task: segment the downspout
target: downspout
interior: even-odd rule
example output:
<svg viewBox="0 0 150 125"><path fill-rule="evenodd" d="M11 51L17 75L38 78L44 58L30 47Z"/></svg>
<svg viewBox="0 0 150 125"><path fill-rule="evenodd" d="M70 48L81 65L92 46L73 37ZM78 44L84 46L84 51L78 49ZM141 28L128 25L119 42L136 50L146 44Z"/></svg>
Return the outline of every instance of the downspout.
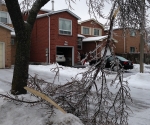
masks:
<svg viewBox="0 0 150 125"><path fill-rule="evenodd" d="M125 48L126 44L125 37L126 37L125 32L125 28L124 31L124 54L125 52L126 46Z"/></svg>
<svg viewBox="0 0 150 125"><path fill-rule="evenodd" d="M96 46L96 59L97 57L97 42L95 40Z"/></svg>
<svg viewBox="0 0 150 125"><path fill-rule="evenodd" d="M50 17L47 13L48 19L48 62L50 65Z"/></svg>

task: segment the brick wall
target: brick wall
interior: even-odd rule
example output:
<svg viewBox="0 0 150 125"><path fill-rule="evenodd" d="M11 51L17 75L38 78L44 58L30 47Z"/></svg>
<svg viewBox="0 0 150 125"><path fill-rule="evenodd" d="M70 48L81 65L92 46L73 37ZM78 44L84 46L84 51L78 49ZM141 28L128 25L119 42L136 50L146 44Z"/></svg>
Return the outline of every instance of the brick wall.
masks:
<svg viewBox="0 0 150 125"><path fill-rule="evenodd" d="M0 6L0 11L3 11L8 12L6 5L2 4Z"/></svg>
<svg viewBox="0 0 150 125"><path fill-rule="evenodd" d="M131 36L129 31L125 34L126 36L124 40L123 30L121 29L117 29L113 31L114 33L114 34L113 38L117 40L119 42L114 45L116 46L115 51L117 53L129 53L130 51L130 47L135 47L135 52L139 52L140 40L140 35L138 31L137 31L135 36Z"/></svg>

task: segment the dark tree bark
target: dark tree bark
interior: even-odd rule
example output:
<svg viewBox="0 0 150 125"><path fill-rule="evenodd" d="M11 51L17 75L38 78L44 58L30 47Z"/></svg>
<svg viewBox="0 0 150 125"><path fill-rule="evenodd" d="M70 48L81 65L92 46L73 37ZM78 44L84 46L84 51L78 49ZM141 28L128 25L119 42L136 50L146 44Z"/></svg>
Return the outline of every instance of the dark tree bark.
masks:
<svg viewBox="0 0 150 125"><path fill-rule="evenodd" d="M12 21L16 35L17 43L16 54L14 70L12 84L11 93L15 95L22 94L26 94L26 90L23 87L27 85L28 73L28 66L30 55L30 40L31 34L33 27L34 23L36 19L37 14L42 6L46 4L49 0L36 0L33 5L29 13L29 14L28 18L26 22L24 22L18 1L19 0L5 0L6 5Z"/></svg>

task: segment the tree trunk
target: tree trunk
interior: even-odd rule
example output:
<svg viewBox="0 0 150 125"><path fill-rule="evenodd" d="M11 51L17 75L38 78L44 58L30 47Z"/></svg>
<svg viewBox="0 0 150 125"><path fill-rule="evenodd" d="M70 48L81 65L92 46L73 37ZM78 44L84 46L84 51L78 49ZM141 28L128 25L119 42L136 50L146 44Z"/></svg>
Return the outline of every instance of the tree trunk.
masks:
<svg viewBox="0 0 150 125"><path fill-rule="evenodd" d="M25 94L26 93L26 89L25 91L24 86L27 86L28 72L29 55L30 53L30 38L31 32L33 25L29 25L28 23L24 23L24 21L22 17L22 15L18 2L18 0L5 0L7 8L9 13L15 30L17 42L16 53L15 59L15 63L13 77L12 84L11 93L15 95L21 94Z"/></svg>
<svg viewBox="0 0 150 125"><path fill-rule="evenodd" d="M34 23L36 19L36 17L41 7L45 5L49 0L36 0L33 5L29 13L26 23L24 22L20 8L18 1L19 0L5 0L6 5L11 18L11 20L15 30L17 42L16 54L14 70L12 84L11 93L15 95L21 94L25 94L26 92L26 91L23 86L27 86L28 74L28 66L30 55L30 38Z"/></svg>
<svg viewBox="0 0 150 125"><path fill-rule="evenodd" d="M17 55L15 59L14 73L13 76L12 84L11 93L14 94L26 94L26 90L23 87L27 86L28 72L28 67L30 51L30 36L25 34L30 34L28 30L25 31L27 32L23 32L22 35L18 36L18 39L16 39L20 42L17 43L16 54Z"/></svg>

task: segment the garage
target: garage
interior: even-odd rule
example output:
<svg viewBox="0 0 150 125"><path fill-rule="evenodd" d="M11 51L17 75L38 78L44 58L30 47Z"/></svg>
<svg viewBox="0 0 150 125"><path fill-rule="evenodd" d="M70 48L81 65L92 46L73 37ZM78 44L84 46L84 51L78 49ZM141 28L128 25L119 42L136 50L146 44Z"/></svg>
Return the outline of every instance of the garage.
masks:
<svg viewBox="0 0 150 125"><path fill-rule="evenodd" d="M4 56L3 51L3 44L4 43L0 42L0 68L4 68L4 61L3 54Z"/></svg>
<svg viewBox="0 0 150 125"><path fill-rule="evenodd" d="M67 46L63 47L65 46L57 46L56 49L56 62L61 65L66 66L74 66L74 47L70 46L65 47Z"/></svg>

